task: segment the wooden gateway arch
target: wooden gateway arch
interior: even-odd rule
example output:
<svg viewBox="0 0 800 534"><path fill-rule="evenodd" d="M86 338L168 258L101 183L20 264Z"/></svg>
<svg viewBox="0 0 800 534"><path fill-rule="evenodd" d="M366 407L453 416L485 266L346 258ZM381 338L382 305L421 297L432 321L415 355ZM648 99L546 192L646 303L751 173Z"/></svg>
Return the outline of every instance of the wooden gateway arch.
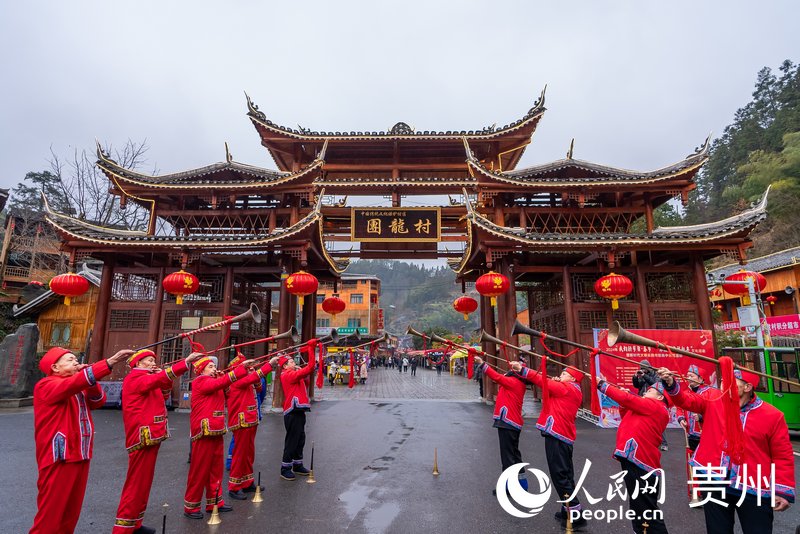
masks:
<svg viewBox="0 0 800 534"><path fill-rule="evenodd" d="M508 341L516 315L515 291L527 294L532 328L592 345L592 328L606 328L616 319L629 328L713 328L702 261L724 253L742 261L751 242L747 236L766 215L766 199L752 209L722 221L692 226L656 228L652 211L674 197L686 201L695 176L708 157L709 140L679 162L653 171L631 171L574 159L571 148L565 159L522 169L515 168L545 111L544 91L528 112L506 126L464 131L420 131L401 122L381 132L325 132L287 128L269 120L248 97L247 115L278 168L270 170L234 161L226 146L225 161L186 171L154 176L121 167L98 147L98 164L122 206L133 203L149 211L147 228L138 232L105 227L48 209L46 217L59 234L73 265L89 257L103 261L103 274L88 361L93 361L120 348L154 342L242 311L252 302L269 311L273 292L280 292L278 331L286 331L296 318L297 301L282 288L281 277L303 268L322 280L336 283L350 258L446 258L464 286L492 268L512 279L512 291L498 298L497 311L481 298L481 325L486 331ZM612 269L634 281L634 291L614 310L592 292L593 282ZM201 290L181 305L162 290L161 279L182 265L201 279ZM315 295L308 295L302 308L302 334L305 340L315 335ZM265 337L267 327L244 324L231 333L234 342ZM180 356L182 349L177 342L161 346L164 362ZM571 355L571 364L589 370L589 354ZM197 340L216 347L221 332L206 332ZM356 197L371 197L375 206L357 208L347 201ZM447 198L420 208L418 196ZM248 346L249 354L263 354L265 346Z"/></svg>

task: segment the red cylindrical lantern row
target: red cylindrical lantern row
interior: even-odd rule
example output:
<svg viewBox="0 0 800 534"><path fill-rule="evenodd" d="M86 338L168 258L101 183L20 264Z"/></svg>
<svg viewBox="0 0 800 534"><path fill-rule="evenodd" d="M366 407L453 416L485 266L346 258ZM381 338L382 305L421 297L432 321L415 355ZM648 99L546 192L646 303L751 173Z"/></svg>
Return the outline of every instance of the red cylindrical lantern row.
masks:
<svg viewBox="0 0 800 534"><path fill-rule="evenodd" d="M463 314L464 320L468 320L469 314L474 312L478 309L478 304L476 300L470 297L466 296L462 296L453 301L453 308L458 312Z"/></svg>
<svg viewBox="0 0 800 534"><path fill-rule="evenodd" d="M179 271L171 273L164 278L162 285L165 291L176 296L176 304L181 305L183 302L183 296L189 294L195 293L199 288L199 280L196 276L181 269Z"/></svg>
<svg viewBox="0 0 800 534"><path fill-rule="evenodd" d="M611 273L602 277L595 282L594 287L595 292L601 297L611 300L613 311L619 308L618 300L627 296L632 292L633 288L632 282L627 276Z"/></svg>
<svg viewBox="0 0 800 534"><path fill-rule="evenodd" d="M54 277L50 282L50 289L57 294L65 297L64 302L66 306L70 305L71 298L82 295L88 291L89 287L89 282L83 277L75 273L66 273Z"/></svg>
<svg viewBox="0 0 800 534"><path fill-rule="evenodd" d="M346 303L337 295L333 295L333 296L325 298L322 303L322 310L331 315L335 318L336 315L343 312L346 307Z"/></svg>
<svg viewBox="0 0 800 534"><path fill-rule="evenodd" d="M496 306L496 297L505 293L510 289L510 282L507 277L494 271L490 271L477 279L475 283L476 290L484 297L490 297L491 306Z"/></svg>

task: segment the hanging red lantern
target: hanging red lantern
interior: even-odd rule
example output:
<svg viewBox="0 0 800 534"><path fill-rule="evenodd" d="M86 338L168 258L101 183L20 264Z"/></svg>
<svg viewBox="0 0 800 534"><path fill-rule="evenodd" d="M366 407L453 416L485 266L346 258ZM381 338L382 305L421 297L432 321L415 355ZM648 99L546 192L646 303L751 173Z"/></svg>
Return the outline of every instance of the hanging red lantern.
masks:
<svg viewBox="0 0 800 534"><path fill-rule="evenodd" d="M477 278L475 284L476 290L484 297L490 297L491 306L496 306L496 297L505 293L510 289L510 282L507 276L491 271Z"/></svg>
<svg viewBox="0 0 800 534"><path fill-rule="evenodd" d="M478 309L478 304L476 300L470 297L466 296L462 296L453 301L453 308L458 312L463 314L465 321L469 319L469 314L474 312Z"/></svg>
<svg viewBox="0 0 800 534"><path fill-rule="evenodd" d="M613 311L619 308L618 300L627 296L632 292L633 288L632 281L627 277L623 275L619 275L612 272L602 277L595 282L594 287L595 292L601 297L611 300Z"/></svg>
<svg viewBox="0 0 800 534"><path fill-rule="evenodd" d="M748 295L749 292L747 284L737 283L728 283L731 282L744 282L749 279L753 280L754 291L758 292L762 291L766 286L766 278L759 273L749 271L741 270L726 277L723 283L723 289L727 292L734 295Z"/></svg>
<svg viewBox="0 0 800 534"><path fill-rule="evenodd" d="M345 302L336 295L332 296L324 299L322 303L322 310L331 315L334 319L337 314L341 313L345 310L346 306Z"/></svg>
<svg viewBox="0 0 800 534"><path fill-rule="evenodd" d="M765 298L766 302L771 306L772 306L776 303L778 299L776 296L772 295L769 296Z"/></svg>
<svg viewBox="0 0 800 534"><path fill-rule="evenodd" d="M65 297L64 302L66 306L70 305L71 298L82 295L89 290L89 282L81 276L75 273L66 273L54 277L50 282L50 289L57 294Z"/></svg>
<svg viewBox="0 0 800 534"><path fill-rule="evenodd" d="M199 287L199 280L196 276L181 269L180 271L174 272L166 276L162 282L162 286L166 292L176 295L176 304L181 305L183 302L183 296L189 294L195 293Z"/></svg>
<svg viewBox="0 0 800 534"><path fill-rule="evenodd" d="M718 311L722 311L723 309L723 305L721 304L717 304L713 307Z"/></svg>
<svg viewBox="0 0 800 534"><path fill-rule="evenodd" d="M319 283L317 278L313 275L304 271L299 271L288 276L284 282L286 288L289 293L298 297L298 304L301 309L304 301L301 298L314 293L317 291Z"/></svg>

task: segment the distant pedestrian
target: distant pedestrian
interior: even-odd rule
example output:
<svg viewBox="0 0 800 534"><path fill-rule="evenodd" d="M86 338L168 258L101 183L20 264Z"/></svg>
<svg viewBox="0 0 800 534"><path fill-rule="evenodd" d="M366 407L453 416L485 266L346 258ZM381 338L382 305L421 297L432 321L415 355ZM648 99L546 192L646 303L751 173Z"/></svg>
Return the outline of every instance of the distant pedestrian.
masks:
<svg viewBox="0 0 800 534"><path fill-rule="evenodd" d="M403 370L404 372L408 372L409 361L407 357L403 357L402 362L403 366Z"/></svg>
<svg viewBox="0 0 800 534"><path fill-rule="evenodd" d="M474 377L473 379L478 382L479 386L479 395L482 399L484 396L484 389L483 370L482 366L476 363L475 366L473 375Z"/></svg>
<svg viewBox="0 0 800 534"><path fill-rule="evenodd" d="M368 371L366 361L364 360L363 359L360 368L360 382L361 384L365 384L367 380L368 375Z"/></svg>
<svg viewBox="0 0 800 534"><path fill-rule="evenodd" d="M412 357L410 362L411 366L411 376L416 376L416 371L418 363L418 361L416 357Z"/></svg>

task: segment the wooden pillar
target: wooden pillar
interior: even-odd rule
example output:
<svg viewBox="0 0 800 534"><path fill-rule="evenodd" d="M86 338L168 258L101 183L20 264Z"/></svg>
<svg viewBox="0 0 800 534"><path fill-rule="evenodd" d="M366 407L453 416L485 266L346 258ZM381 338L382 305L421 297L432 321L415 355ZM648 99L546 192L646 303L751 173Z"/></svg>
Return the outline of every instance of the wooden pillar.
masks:
<svg viewBox="0 0 800 534"><path fill-rule="evenodd" d="M500 339L514 345L519 345L517 336L512 336L511 332L515 323L517 314L516 301L516 290L513 269L509 262L505 260L497 262L498 272L508 278L510 282L510 289L505 293L497 297L498 315L498 331ZM504 358L500 364L501 368L505 368L507 365Z"/></svg>
<svg viewBox="0 0 800 534"><path fill-rule="evenodd" d="M528 308L528 327L533 328L533 317L535 301L533 291L528 290L526 293L526 300ZM535 388L531 388L533 395L534 399L539 399L539 388L533 387ZM533 338L530 341L531 350L535 350L535 343ZM535 364L535 362L528 362L532 368Z"/></svg>
<svg viewBox="0 0 800 534"><path fill-rule="evenodd" d="M282 274L279 298L279 323L278 332L286 332L293 324L294 320L294 316L292 312L293 307L291 301L293 297L285 288L284 280L286 276ZM280 380L281 370L279 366L275 373L273 389L272 407L282 408L283 404L283 393ZM277 348L280 349L288 347L291 343L291 339L283 339L278 341ZM291 262L283 262L288 271L291 267Z"/></svg>
<svg viewBox="0 0 800 534"><path fill-rule="evenodd" d="M94 363L103 358L103 354L105 350L106 332L114 273L114 268L113 259L104 263L101 278L100 290L97 303L95 319L89 353L87 356L87 363Z"/></svg>
<svg viewBox="0 0 800 534"><path fill-rule="evenodd" d="M653 205L649 194L645 193L644 197L645 203L645 209L646 221L647 233L651 235L655 227L654 224Z"/></svg>
<svg viewBox="0 0 800 534"><path fill-rule="evenodd" d="M150 323L150 336L148 339L148 343L154 343L160 340L163 332L163 322L162 318L164 290L161 281L166 277L166 268L162 267L160 270L159 277L156 287L155 301L152 312Z"/></svg>
<svg viewBox="0 0 800 534"><path fill-rule="evenodd" d="M562 270L562 279L564 298L564 307L566 318L567 338L576 341L578 340L577 321L573 299L573 289L571 281L571 271L569 266L564 266Z"/></svg>
<svg viewBox="0 0 800 534"><path fill-rule="evenodd" d="M316 293L304 296L303 301L301 324L301 333L303 341L307 341L315 337L315 322L316 300ZM308 390L309 398L313 399L315 376L312 374L308 382ZM314 365L314 355L308 355L309 360L307 365ZM321 370L317 372L325 372Z"/></svg>
<svg viewBox="0 0 800 534"><path fill-rule="evenodd" d="M223 304L222 313L223 317L226 316L232 315L231 303L233 298L234 282L234 278L233 267L230 266L226 268L223 292ZM225 367L227 367L229 359L229 351L224 354L217 354L221 358L225 357ZM219 335L224 335L224 329L222 329Z"/></svg>
<svg viewBox="0 0 800 534"><path fill-rule="evenodd" d="M481 328L488 334L497 337L494 315L494 308L491 306L490 297L480 297ZM493 401L497 388L495 383L484 376L484 399L488 401ZM497 366L496 347L493 343L483 342L481 348L485 352L493 356L486 360L491 364Z"/></svg>
<svg viewBox="0 0 800 534"><path fill-rule="evenodd" d="M693 255L692 259L693 273L693 285L694 295L697 307L697 314L699 322L699 328L713 331L714 325L710 306L710 302L707 288L705 268L702 259L699 255Z"/></svg>
<svg viewBox="0 0 800 534"><path fill-rule="evenodd" d="M652 322L646 282L646 275L643 271L640 265L637 265L635 275L636 281L635 281L638 298L638 301L641 307L641 318L639 328L646 329L652 328Z"/></svg>

